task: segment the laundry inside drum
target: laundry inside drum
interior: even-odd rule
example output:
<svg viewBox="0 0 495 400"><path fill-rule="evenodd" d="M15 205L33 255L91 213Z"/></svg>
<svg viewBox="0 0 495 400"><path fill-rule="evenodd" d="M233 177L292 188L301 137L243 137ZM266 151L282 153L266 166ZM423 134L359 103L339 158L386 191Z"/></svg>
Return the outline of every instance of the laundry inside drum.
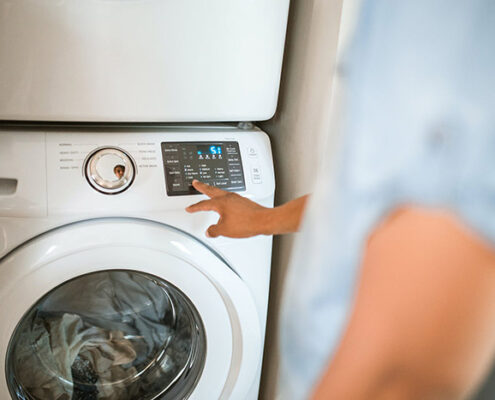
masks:
<svg viewBox="0 0 495 400"><path fill-rule="evenodd" d="M203 370L206 353L206 340L204 328L199 313L189 298L176 287L157 277L140 272L119 270L98 272L82 276L67 282L48 293L31 308L18 325L10 342L6 365L7 381L13 399L66 400L186 399L192 393Z"/></svg>

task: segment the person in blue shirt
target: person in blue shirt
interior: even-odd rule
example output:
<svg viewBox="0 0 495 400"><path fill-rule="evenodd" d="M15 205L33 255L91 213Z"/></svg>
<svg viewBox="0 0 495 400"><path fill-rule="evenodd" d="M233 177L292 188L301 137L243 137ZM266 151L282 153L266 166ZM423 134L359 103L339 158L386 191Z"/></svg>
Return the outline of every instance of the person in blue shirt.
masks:
<svg viewBox="0 0 495 400"><path fill-rule="evenodd" d="M347 95L337 176L321 175L310 201L305 197L268 210L240 196L195 182L195 187L212 198L189 207L190 212L214 210L220 214L219 222L208 229L209 236L247 237L259 234L275 234L301 230L286 285L284 310L281 319L281 355L280 399L461 399L473 395L495 359L495 3L491 0L421 0L411 1L363 0L353 43L339 69L346 81Z"/></svg>

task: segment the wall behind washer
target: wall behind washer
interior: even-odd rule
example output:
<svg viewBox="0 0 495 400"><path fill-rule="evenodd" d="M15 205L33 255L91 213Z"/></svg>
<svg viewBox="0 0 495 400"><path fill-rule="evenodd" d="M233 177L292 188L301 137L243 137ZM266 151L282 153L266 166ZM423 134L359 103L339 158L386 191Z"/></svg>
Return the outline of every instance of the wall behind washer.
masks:
<svg viewBox="0 0 495 400"><path fill-rule="evenodd" d="M271 138L274 155L277 185L276 204L280 204L307 193L312 192L317 172L324 157L332 157L332 154L323 154L328 147L327 141L331 141L331 148L336 149L336 128L341 86L339 79L334 79L337 51L343 48L351 30L356 0L292 0L290 9L288 31L278 111L273 119L260 124ZM275 238L273 258L271 288L266 341L260 399L265 400L272 400L276 398L276 385L279 363L278 340L277 335L283 285L296 233ZM342 16L342 31L339 38Z"/></svg>

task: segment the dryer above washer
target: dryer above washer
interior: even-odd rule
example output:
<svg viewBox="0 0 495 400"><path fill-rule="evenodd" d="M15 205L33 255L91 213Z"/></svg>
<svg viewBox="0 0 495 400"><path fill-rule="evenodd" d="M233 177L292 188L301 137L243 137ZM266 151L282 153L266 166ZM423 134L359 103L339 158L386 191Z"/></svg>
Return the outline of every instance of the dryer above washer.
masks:
<svg viewBox="0 0 495 400"><path fill-rule="evenodd" d="M111 0L76 1L72 0L0 0L0 89L0 120L132 122L251 121L270 119L276 109L285 38L289 0L182 0L178 1L152 0L115 1Z"/></svg>

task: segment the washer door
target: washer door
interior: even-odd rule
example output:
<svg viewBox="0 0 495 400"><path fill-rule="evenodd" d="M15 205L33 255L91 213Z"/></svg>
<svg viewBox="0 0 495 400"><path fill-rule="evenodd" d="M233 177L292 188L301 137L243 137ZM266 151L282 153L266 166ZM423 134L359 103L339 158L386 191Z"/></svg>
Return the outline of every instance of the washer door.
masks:
<svg viewBox="0 0 495 400"><path fill-rule="evenodd" d="M210 248L185 233L161 224L138 219L101 219L68 225L42 235L19 248L0 263L0 302L3 306L0 312L0 355L5 362L0 363L0 371L6 381L0 388L0 398L29 399L213 399L244 398L255 377L262 351L261 337L256 309L250 292L236 273Z"/></svg>

